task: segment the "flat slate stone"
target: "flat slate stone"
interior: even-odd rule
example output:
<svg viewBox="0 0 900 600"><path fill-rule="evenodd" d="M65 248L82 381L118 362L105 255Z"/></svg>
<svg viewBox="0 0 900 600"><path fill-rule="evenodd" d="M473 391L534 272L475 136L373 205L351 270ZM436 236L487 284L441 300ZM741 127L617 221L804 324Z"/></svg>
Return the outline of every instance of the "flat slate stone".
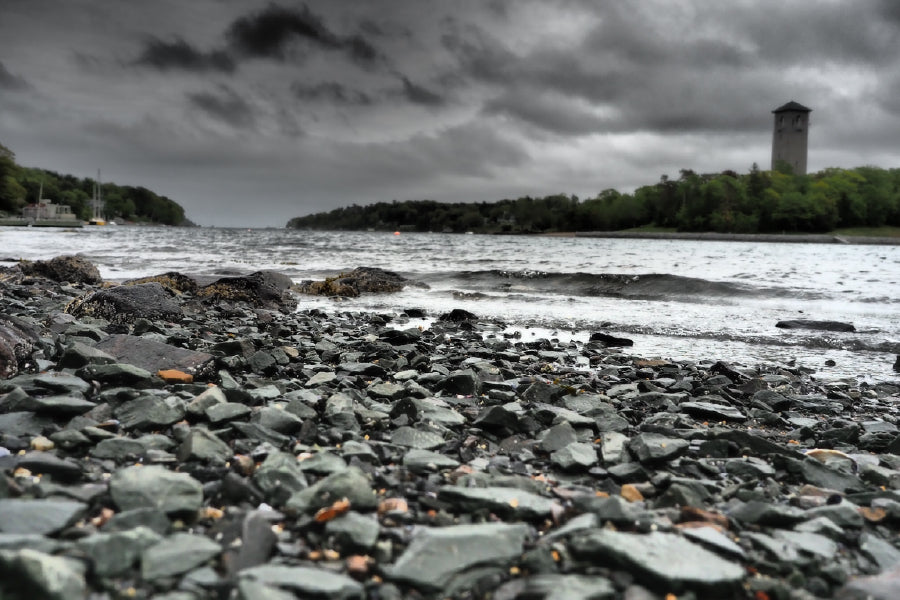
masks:
<svg viewBox="0 0 900 600"><path fill-rule="evenodd" d="M121 511L139 508L156 508L166 513L196 512L202 504L203 494L201 483L188 474L173 472L160 465L126 467L115 472L109 482L109 489L113 500Z"/></svg>
<svg viewBox="0 0 900 600"><path fill-rule="evenodd" d="M684 402L679 405L680 410L692 416L719 421L745 421L748 417L737 409L733 407L716 403L704 402Z"/></svg>
<svg viewBox="0 0 900 600"><path fill-rule="evenodd" d="M211 354L174 346L138 336L120 334L116 334L97 343L95 347L116 358L118 362L129 363L152 373L166 369L175 369L195 375L204 371L212 362L214 358Z"/></svg>
<svg viewBox="0 0 900 600"><path fill-rule="evenodd" d="M541 519L550 516L553 504L551 499L518 489L507 487L485 487L481 488L473 487L443 486L438 492L438 499L452 505L454 510L471 511L485 508L498 515L529 520Z"/></svg>
<svg viewBox="0 0 900 600"><path fill-rule="evenodd" d="M100 577L116 576L124 573L131 568L146 549L160 542L162 538L159 534L148 528L140 526L128 531L105 533L98 533L82 539L77 542L77 547L87 555L91 562L93 572Z"/></svg>
<svg viewBox="0 0 900 600"><path fill-rule="evenodd" d="M550 459L552 464L566 471L579 470L587 470L598 462L598 458L596 450L591 443L583 442L576 442L568 444L564 447L557 450L551 454Z"/></svg>
<svg viewBox="0 0 900 600"><path fill-rule="evenodd" d="M575 555L599 561L611 561L624 568L633 569L647 578L648 582L662 590L677 592L698 587L714 592L726 593L737 590L746 573L741 565L726 560L679 535L661 532L652 532L648 534L631 534L599 528L572 540L571 549Z"/></svg>
<svg viewBox="0 0 900 600"><path fill-rule="evenodd" d="M266 564L242 570L239 574L240 581L252 581L263 584L268 587L286 590L292 593L289 597L294 597L298 594L305 598L323 598L339 600L355 600L364 598L364 589L362 585L346 575L335 573L329 570L300 566L292 566L276 564Z"/></svg>
<svg viewBox="0 0 900 600"><path fill-rule="evenodd" d="M617 594L615 588L610 580L600 576L570 575L551 573L546 573L511 580L496 590L491 596L492 600L516 600L526 598L531 598L545 600L605 600L615 598Z"/></svg>
<svg viewBox="0 0 900 600"><path fill-rule="evenodd" d="M656 433L641 433L631 438L628 444L628 448L642 464L647 464L663 462L677 457L684 453L689 447L689 442L683 439L667 437Z"/></svg>
<svg viewBox="0 0 900 600"><path fill-rule="evenodd" d="M452 469L456 467L460 464L456 459L436 452L420 449L411 449L403 456L403 465L407 467L410 471L417 473L447 469Z"/></svg>
<svg viewBox="0 0 900 600"><path fill-rule="evenodd" d="M83 515L87 508L84 503L67 500L45 499L0 499L0 532L14 534L52 534L70 525Z"/></svg>
<svg viewBox="0 0 900 600"><path fill-rule="evenodd" d="M404 582L423 590L434 591L442 589L453 576L471 567L483 565L502 565L522 554L528 527L524 524L487 523L485 524L459 525L440 528L422 528L417 530L409 545L387 574L389 579Z"/></svg>
<svg viewBox="0 0 900 600"><path fill-rule="evenodd" d="M438 434L433 432L419 430L408 426L404 426L396 429L390 439L393 444L412 448L432 450L442 446L444 443L443 437Z"/></svg>
<svg viewBox="0 0 900 600"><path fill-rule="evenodd" d="M170 577L184 573L203 564L221 552L221 547L215 542L204 536L185 533L176 533L162 540L158 543L146 549L141 556L141 573L144 580L151 581L158 578Z"/></svg>
<svg viewBox="0 0 900 600"><path fill-rule="evenodd" d="M328 476L309 487L292 494L285 504L286 509L298 512L312 512L331 505L336 501L346 498L354 510L374 509L377 505L377 499L371 483L367 476L358 467L350 467L345 470Z"/></svg>

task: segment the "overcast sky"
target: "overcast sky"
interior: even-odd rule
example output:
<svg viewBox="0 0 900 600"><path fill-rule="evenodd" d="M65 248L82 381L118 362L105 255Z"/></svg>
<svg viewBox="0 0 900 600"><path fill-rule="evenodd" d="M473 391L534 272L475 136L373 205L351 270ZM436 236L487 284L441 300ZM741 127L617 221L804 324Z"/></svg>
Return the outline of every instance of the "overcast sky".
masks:
<svg viewBox="0 0 900 600"><path fill-rule="evenodd" d="M256 1L242 0L0 0L0 143L15 151L18 163L91 178L100 167L104 180L147 187L180 203L197 224L224 226L282 226L292 217L340 206L393 200L484 201L561 192L587 197L609 187L628 192L685 168L706 172L770 167L773 109L792 99L811 108L809 167L900 166L900 0L483 0Z"/></svg>

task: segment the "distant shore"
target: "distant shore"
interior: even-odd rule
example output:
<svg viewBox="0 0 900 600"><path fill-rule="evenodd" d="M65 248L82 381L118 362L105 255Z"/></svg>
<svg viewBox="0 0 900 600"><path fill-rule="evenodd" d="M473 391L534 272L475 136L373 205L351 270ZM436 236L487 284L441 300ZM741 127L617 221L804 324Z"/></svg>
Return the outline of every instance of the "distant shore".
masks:
<svg viewBox="0 0 900 600"><path fill-rule="evenodd" d="M894 237L884 237L826 234L738 234L707 232L671 232L649 231L592 231L588 232L561 232L536 234L541 236L564 237L630 238L639 239L662 239L685 240L750 242L780 243L858 244L877 245L900 245L900 238Z"/></svg>

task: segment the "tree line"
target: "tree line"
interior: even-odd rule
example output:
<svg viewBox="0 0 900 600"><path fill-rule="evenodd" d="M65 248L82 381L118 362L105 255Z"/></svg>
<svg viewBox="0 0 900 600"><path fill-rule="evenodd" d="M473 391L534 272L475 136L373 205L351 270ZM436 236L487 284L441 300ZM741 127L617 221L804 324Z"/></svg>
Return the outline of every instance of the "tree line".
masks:
<svg viewBox="0 0 900 600"><path fill-rule="evenodd" d="M80 178L43 169L23 167L16 164L13 152L0 144L0 211L16 217L24 206L37 202L41 195L55 203L68 205L79 219L88 220L92 215L91 201L96 180L89 178ZM120 218L127 221L157 223L169 225L186 225L191 223L185 218L184 209L175 201L144 188L104 182L101 186L102 197L105 204L104 209L107 219Z"/></svg>
<svg viewBox="0 0 900 600"><path fill-rule="evenodd" d="M761 171L755 163L747 174L739 174L731 170L713 174L699 174L691 170L682 170L677 180L663 175L657 183L638 188L632 195L608 188L592 198L582 200L573 195L557 194L538 198L529 196L488 203L442 203L431 200L381 202L364 206L354 205L291 219L286 226L290 228L349 230L381 230L496 233L529 233L585 231L611 231L652 226L683 231L710 231L728 233L828 232L837 228L900 226L900 169L885 169L869 166L850 169L832 168L808 175L795 175L786 164L771 171Z"/></svg>

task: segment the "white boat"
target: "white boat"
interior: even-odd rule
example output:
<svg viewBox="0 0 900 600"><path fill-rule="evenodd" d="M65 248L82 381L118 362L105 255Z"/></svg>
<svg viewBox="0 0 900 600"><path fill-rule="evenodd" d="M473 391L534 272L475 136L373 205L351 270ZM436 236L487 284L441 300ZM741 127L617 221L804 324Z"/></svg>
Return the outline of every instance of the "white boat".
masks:
<svg viewBox="0 0 900 600"><path fill-rule="evenodd" d="M92 208L92 215L87 224L99 226L107 225L107 221L103 215L104 203L102 199L102 193L100 175L100 171L98 168L98 175L93 187Z"/></svg>

